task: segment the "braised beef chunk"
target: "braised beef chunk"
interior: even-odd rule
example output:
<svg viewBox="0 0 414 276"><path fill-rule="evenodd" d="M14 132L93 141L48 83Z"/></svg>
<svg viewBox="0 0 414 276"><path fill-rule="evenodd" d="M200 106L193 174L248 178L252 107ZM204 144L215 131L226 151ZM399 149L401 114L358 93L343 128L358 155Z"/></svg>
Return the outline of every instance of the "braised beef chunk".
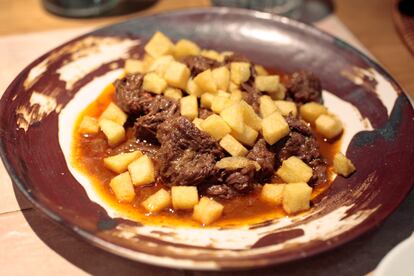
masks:
<svg viewBox="0 0 414 276"><path fill-rule="evenodd" d="M191 72L191 76L193 76L193 77L206 70L215 68L221 66L222 64L216 60L201 56L189 56L185 58L184 58L182 62L187 65Z"/></svg>
<svg viewBox="0 0 414 276"><path fill-rule="evenodd" d="M322 85L318 77L309 72L294 72L291 76L289 81L287 85L287 98L298 103L305 103L313 101L316 102L321 102Z"/></svg>
<svg viewBox="0 0 414 276"><path fill-rule="evenodd" d="M168 118L175 117L179 115L179 106L177 102L160 95L157 95L143 109L145 115L138 117L134 125L136 130L136 137L145 140L154 141L156 138L156 134L158 126Z"/></svg>
<svg viewBox="0 0 414 276"><path fill-rule="evenodd" d="M297 118L293 116L289 115L290 116L285 117L287 124L288 122L289 128L293 131L295 131L307 136L311 136L312 134L311 130L308 124L304 121Z"/></svg>
<svg viewBox="0 0 414 276"><path fill-rule="evenodd" d="M156 156L156 160L160 179L167 185L173 186L176 185L198 185L206 181L216 173L215 164L218 160L224 156L223 152L219 145L212 137L196 128L189 120L183 116L168 118L159 127L156 136L161 146Z"/></svg>
<svg viewBox="0 0 414 276"><path fill-rule="evenodd" d="M154 96L149 93L142 90L143 76L142 74L128 74L123 78L115 81L114 84L116 89L115 98L115 103L125 112L130 115L140 115L146 111L148 105L152 102Z"/></svg>
<svg viewBox="0 0 414 276"><path fill-rule="evenodd" d="M236 62L250 62L246 57L240 54L234 53L233 54L225 56L224 61L224 63L229 64L227 63Z"/></svg>
<svg viewBox="0 0 414 276"><path fill-rule="evenodd" d="M204 108L199 108L199 112L197 113L199 113L198 117L201 119L205 119L211 115L214 114L213 112L208 109Z"/></svg>
<svg viewBox="0 0 414 276"><path fill-rule="evenodd" d="M274 173L275 169L275 154L269 150L267 144L264 139L259 139L256 143L246 157L257 162L262 167L257 173L256 178L260 181L264 181L272 177Z"/></svg>
<svg viewBox="0 0 414 276"><path fill-rule="evenodd" d="M246 82L240 85L240 87L242 92L242 96L245 101L252 106L255 111L255 112L259 114L260 106L260 98L263 94L255 87L254 83Z"/></svg>

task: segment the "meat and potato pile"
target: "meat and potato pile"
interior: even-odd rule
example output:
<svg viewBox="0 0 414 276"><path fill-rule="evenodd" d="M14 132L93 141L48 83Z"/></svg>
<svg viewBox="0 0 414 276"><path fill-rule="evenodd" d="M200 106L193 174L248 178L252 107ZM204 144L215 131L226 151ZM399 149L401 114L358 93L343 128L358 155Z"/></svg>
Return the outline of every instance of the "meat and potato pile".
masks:
<svg viewBox="0 0 414 276"><path fill-rule="evenodd" d="M101 160L107 168L117 174L108 184L120 202L132 202L139 191L139 186L161 182L168 187L159 190L140 203L149 212L157 212L167 208L178 210L192 210L194 220L206 225L218 219L225 210L225 200L244 195L261 188L260 199L274 205L281 205L288 215L309 209L313 186L327 182L327 162L320 152L319 146L310 126L327 139L334 139L340 136L343 130L342 122L322 104L322 87L318 78L310 72L296 72L282 80L279 75L268 73L264 67L252 63L244 57L228 52L219 53L212 50L204 50L189 40L180 40L175 44L162 33L156 32L146 45L144 58L137 60L127 60L125 66L127 74L115 82L116 92L114 100L97 119L85 115L79 127L80 133L92 134L102 131L114 153ZM347 176L355 170L353 163L339 152L334 161L334 167L338 173Z"/></svg>

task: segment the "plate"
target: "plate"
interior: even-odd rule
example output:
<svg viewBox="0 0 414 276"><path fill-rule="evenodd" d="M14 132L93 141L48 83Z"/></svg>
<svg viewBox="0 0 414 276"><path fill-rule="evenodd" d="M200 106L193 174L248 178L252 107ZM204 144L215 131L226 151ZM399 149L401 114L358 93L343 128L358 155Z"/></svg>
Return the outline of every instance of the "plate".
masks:
<svg viewBox="0 0 414 276"><path fill-rule="evenodd" d="M384 69L362 53L340 40L305 24L267 13L224 8L184 10L137 18L91 32L66 43L37 59L19 74L6 91L0 102L0 153L13 182L34 205L54 220L90 242L113 253L138 261L173 268L216 270L225 269L243 269L283 263L311 256L337 247L379 225L403 200L412 186L414 151L411 140L414 135L414 110L402 89ZM96 194L88 181L74 169L69 161L72 127L78 113L101 92L103 88L119 76L126 58L140 56L147 39L158 29L174 39L187 38L206 48L234 51L247 56L254 62L286 71L311 70L321 78L325 103L345 121L345 132L341 150L354 161L358 171L349 178L337 177L330 189L315 202L315 206L305 214L243 227L231 227L202 229L147 226L132 221L111 210Z"/></svg>
<svg viewBox="0 0 414 276"><path fill-rule="evenodd" d="M393 275L408 276L414 274L414 265L412 261L414 258L414 237L410 237L400 243L387 254L375 270L374 274L380 276Z"/></svg>

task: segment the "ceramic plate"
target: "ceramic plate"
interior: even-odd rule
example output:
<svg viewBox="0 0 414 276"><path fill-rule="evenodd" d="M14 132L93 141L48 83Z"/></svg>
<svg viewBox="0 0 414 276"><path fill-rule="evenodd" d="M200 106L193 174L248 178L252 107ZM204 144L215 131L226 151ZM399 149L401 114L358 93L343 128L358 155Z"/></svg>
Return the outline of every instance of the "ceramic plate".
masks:
<svg viewBox="0 0 414 276"><path fill-rule="evenodd" d="M248 268L282 263L310 256L336 247L366 232L379 224L400 204L412 186L414 154L412 143L414 135L414 112L408 99L394 79L380 66L344 42L307 25L269 14L249 11L218 8L185 10L138 18L100 29L77 38L55 49L36 60L18 75L8 88L0 102L1 155L7 169L16 185L34 205L56 221L92 243L111 252L135 260L167 267L207 269L211 270ZM337 177L329 190L315 202L315 206L305 214L243 227L202 229L147 226L132 221L113 210L97 197L90 183L68 163L74 121L80 111L98 96L103 88L120 76L125 59L141 55L146 41L158 29L174 39L188 38L208 49L229 50L243 54L254 62L289 72L305 69L315 72L322 81L324 102L345 122L345 132L341 150L354 161L358 171L349 178Z"/></svg>

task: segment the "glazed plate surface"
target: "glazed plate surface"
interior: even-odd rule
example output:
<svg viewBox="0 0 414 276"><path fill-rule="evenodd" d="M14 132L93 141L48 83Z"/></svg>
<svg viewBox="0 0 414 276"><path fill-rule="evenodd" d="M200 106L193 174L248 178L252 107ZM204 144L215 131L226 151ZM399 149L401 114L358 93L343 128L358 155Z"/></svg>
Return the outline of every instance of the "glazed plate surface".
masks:
<svg viewBox="0 0 414 276"><path fill-rule="evenodd" d="M30 201L54 220L96 245L116 254L135 260L166 267L210 270L250 268L282 263L306 257L337 247L377 226L399 205L412 187L414 156L414 112L406 95L389 74L377 64L344 42L304 24L274 15L250 11L217 8L185 10L138 18L100 29L77 38L55 49L36 60L18 75L8 88L0 102L1 155L6 167L14 182ZM143 225L114 210L98 197L89 181L70 164L70 149L74 123L77 116L110 83L120 76L126 59L142 55L143 47L150 36L159 29L174 40L185 38L195 41L203 47L222 51L229 50L245 55L255 63L289 72L308 70L314 72L322 81L325 104L339 116L346 125L341 149L356 165L358 171L349 178L337 177L328 191L315 202L315 206L306 214L242 227L208 228L180 228Z"/></svg>

